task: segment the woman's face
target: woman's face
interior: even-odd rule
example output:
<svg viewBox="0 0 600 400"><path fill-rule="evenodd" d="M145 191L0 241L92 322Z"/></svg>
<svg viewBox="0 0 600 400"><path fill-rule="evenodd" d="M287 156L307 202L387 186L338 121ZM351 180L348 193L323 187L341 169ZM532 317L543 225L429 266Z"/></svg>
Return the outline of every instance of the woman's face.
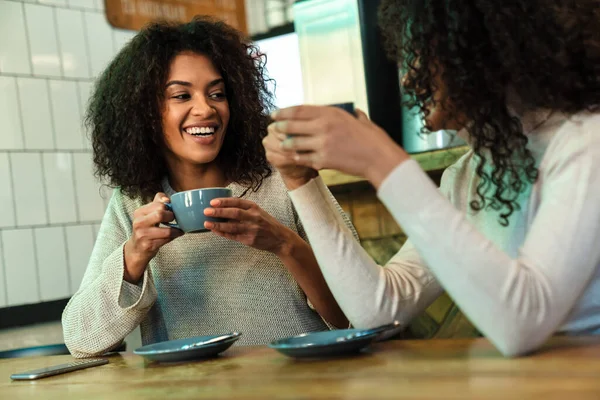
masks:
<svg viewBox="0 0 600 400"><path fill-rule="evenodd" d="M172 168L182 164L198 165L211 163L217 158L224 140L230 116L228 101L226 95L225 83L220 73L208 57L192 52L181 52L172 61L164 90L164 103L162 109L162 122L167 151L166 158Z"/></svg>
<svg viewBox="0 0 600 400"><path fill-rule="evenodd" d="M442 130L459 130L463 128L464 123L460 123L460 114L454 114L451 112L452 108L452 101L446 84L442 79L443 68L439 67L431 68L434 90L432 94L433 101L425 105L428 113L425 119L426 126L429 131L434 132ZM402 79L402 85L404 86L409 78L407 73Z"/></svg>

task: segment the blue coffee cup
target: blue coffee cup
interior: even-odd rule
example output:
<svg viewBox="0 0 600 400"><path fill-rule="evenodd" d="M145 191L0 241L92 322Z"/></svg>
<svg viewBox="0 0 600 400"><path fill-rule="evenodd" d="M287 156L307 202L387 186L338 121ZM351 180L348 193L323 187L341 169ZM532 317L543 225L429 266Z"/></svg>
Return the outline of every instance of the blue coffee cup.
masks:
<svg viewBox="0 0 600 400"><path fill-rule="evenodd" d="M180 192L171 196L170 202L165 205L174 213L176 222L175 224L167 224L170 226L181 230L187 233L209 231L204 226L205 221L216 222L225 222L227 219L211 217L204 215L204 210L210 206L211 199L231 197L232 193L231 189L225 188L204 188Z"/></svg>
<svg viewBox="0 0 600 400"><path fill-rule="evenodd" d="M355 110L354 103L352 102L348 102L344 103L330 104L328 106L340 108L341 109L356 117L357 116ZM285 136L288 138L292 138L298 135L291 133L289 133ZM302 153L301 151L298 153Z"/></svg>

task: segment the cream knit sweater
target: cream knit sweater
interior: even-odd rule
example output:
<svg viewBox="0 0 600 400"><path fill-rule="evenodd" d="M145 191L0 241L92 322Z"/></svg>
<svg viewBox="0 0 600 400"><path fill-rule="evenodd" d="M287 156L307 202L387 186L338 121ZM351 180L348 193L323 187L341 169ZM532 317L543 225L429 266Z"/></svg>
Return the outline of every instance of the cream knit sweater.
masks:
<svg viewBox="0 0 600 400"><path fill-rule="evenodd" d="M326 330L327 326L317 313L308 305L306 296L282 263L273 253L254 249L216 235L210 232L187 234L162 247L155 258L150 262L141 282L136 286L123 280L123 246L132 233L132 213L142 205L141 201L128 198L118 188L113 194L102 223L95 246L81 285L64 310L62 320L66 345L75 357L85 357L99 355L119 345L128 334L141 324L142 342L146 344L173 339L235 331L242 332L240 345L253 345L264 344L274 339L311 331ZM235 197L241 197L253 201L287 227L306 237L280 176L277 172L273 172L256 193L238 184L229 185ZM338 204L338 211L349 228L354 230ZM167 194L172 191L167 182L162 184Z"/></svg>

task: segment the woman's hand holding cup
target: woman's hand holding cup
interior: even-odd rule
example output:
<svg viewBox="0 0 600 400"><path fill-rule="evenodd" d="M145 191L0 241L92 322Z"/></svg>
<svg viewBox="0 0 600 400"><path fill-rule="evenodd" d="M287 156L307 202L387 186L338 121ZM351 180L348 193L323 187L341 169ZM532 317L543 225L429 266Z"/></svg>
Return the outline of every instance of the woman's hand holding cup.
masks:
<svg viewBox="0 0 600 400"><path fill-rule="evenodd" d="M318 175L318 171L312 168L298 165L293 158L295 152L284 149L281 144L285 137L275 129L275 125L271 124L268 129L268 135L263 139L263 143L268 161L279 171L288 189L292 190L302 186Z"/></svg>
<svg viewBox="0 0 600 400"><path fill-rule="evenodd" d="M353 115L337 107L303 105L279 110L271 115L275 122L269 126L269 133L263 142L267 153L267 158L281 173L284 178L292 179L300 174L291 168L296 167L300 171L315 171L326 168L364 177L377 187L396 166L409 158L408 154L389 137L385 131L368 119L365 113L357 109ZM305 184L309 179L304 179Z"/></svg>
<svg viewBox="0 0 600 400"><path fill-rule="evenodd" d="M174 219L174 215L172 211L168 210L165 204L169 202L169 199L165 193L158 192L151 203L145 205L137 209L134 213L133 228L133 232L131 236L124 246L124 279L131 283L135 283L140 280L148 264L162 246L183 235L181 230L171 227L160 227L159 224L166 224Z"/></svg>

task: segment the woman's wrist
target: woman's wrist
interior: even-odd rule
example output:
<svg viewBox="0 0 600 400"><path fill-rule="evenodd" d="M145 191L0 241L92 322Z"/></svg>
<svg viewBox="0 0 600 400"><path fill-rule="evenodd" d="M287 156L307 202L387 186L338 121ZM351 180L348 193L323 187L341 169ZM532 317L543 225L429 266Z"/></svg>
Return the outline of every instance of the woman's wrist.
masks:
<svg viewBox="0 0 600 400"><path fill-rule="evenodd" d="M144 273L147 262L140 257L136 256L134 252L129 248L131 242L127 242L124 247L123 252L124 252L123 256L124 268L123 279L128 282L134 284L138 283L142 277Z"/></svg>
<svg viewBox="0 0 600 400"><path fill-rule="evenodd" d="M394 146L388 147L382 152L373 157L372 161L366 169L364 177L374 186L377 191L387 176L397 167L402 163L411 157L400 147L394 144Z"/></svg>
<svg viewBox="0 0 600 400"><path fill-rule="evenodd" d="M288 190L294 190L299 188L303 186L318 176L318 171L311 169L307 169L306 173L299 175L294 176L281 174L284 182Z"/></svg>
<svg viewBox="0 0 600 400"><path fill-rule="evenodd" d="M273 253L279 258L283 261L287 258L291 257L295 252L297 248L301 243L305 243L297 234L290 229L286 227L284 228L279 236L281 239L280 245L277 248Z"/></svg>

